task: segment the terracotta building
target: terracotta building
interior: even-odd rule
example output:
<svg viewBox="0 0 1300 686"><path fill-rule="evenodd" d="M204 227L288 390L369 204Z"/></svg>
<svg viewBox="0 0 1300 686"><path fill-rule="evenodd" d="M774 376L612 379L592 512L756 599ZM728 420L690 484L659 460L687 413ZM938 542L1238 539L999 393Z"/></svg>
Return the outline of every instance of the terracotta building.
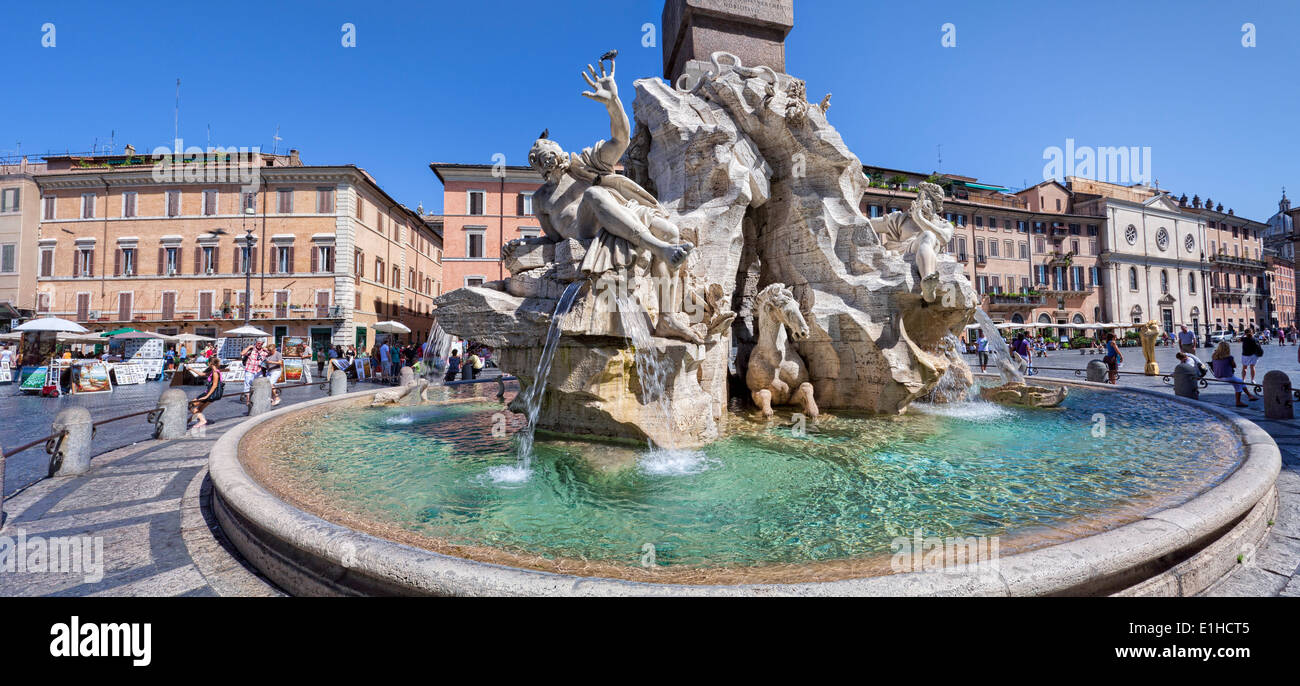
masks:
<svg viewBox="0 0 1300 686"><path fill-rule="evenodd" d="M98 331L128 324L142 330L214 336L243 322L247 304L254 324L280 338L286 335L310 336L314 344L373 345L376 321L400 320L411 329L410 340L424 340L431 326L431 305L441 286L441 238L426 220L393 199L363 170L353 165L307 166L293 150L288 155L208 153L198 162L171 168L159 167L151 156L137 155L129 148L125 155L47 157L46 173L35 177L41 193L35 300L37 312L75 319ZM246 299L246 282L251 288L251 304Z"/></svg>
<svg viewBox="0 0 1300 686"><path fill-rule="evenodd" d="M1266 272L1268 265L1264 258L1264 235L1269 226L1265 223L1236 216L1231 208L1225 209L1221 203L1215 205L1208 196L1203 203L1198 195L1189 200L1184 195L1178 200L1183 211L1202 216L1206 220L1207 266L1211 289L1211 320L1216 328L1241 331L1249 327L1260 327L1268 324L1271 317Z"/></svg>
<svg viewBox="0 0 1300 686"><path fill-rule="evenodd" d="M0 332L7 331L22 320L33 315L35 308L38 218L39 192L35 179L36 175L44 172L45 164L29 162L24 156L11 160L0 160Z"/></svg>
<svg viewBox="0 0 1300 686"><path fill-rule="evenodd" d="M1267 248L1264 254L1268 266L1265 273L1266 287L1268 295L1268 317L1265 323L1271 327L1291 327L1296 325L1296 298L1294 268L1294 262Z"/></svg>
<svg viewBox="0 0 1300 686"><path fill-rule="evenodd" d="M541 184L541 176L530 167L432 163L430 167L444 187L443 216L444 255L442 263L447 290L468 286L475 286L507 277L501 258L501 246L515 238L540 235L541 229L532 209L532 194Z"/></svg>
<svg viewBox="0 0 1300 686"><path fill-rule="evenodd" d="M983 297L982 306L996 322L1054 324L1095 323L1099 313L1097 261L1099 229L1105 218L1070 215L1069 190L1035 187L1023 195L1010 194L1005 187L979 182L976 178L947 174L926 175L871 166L863 168L870 182L861 202L862 213L874 218L892 211L906 211L915 196L915 184L928 179L945 187L944 216L958 228L946 250L965 265L967 277ZM1068 337L1080 332L1052 327L1040 330L1047 335ZM1056 197L1067 199L1057 210Z"/></svg>

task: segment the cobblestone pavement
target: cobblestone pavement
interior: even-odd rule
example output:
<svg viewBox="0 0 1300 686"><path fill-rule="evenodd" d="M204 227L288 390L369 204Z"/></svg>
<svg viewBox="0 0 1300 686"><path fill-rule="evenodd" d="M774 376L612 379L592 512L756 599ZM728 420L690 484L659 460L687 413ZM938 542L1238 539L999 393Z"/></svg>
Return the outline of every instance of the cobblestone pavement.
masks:
<svg viewBox="0 0 1300 686"><path fill-rule="evenodd" d="M242 404L222 401L210 416L214 420L205 437L162 442L148 439L148 424L97 435L97 445L125 446L97 455L87 475L37 480L44 475L46 455L37 448L21 473L28 476L22 486L8 488L19 493L4 502L8 516L0 536L92 536L103 540L103 580L87 579L85 572L22 574L0 574L0 595L280 595L279 591L244 563L216 525L209 508L206 460L212 442L244 416ZM1284 467L1278 479L1279 509L1270 530L1255 556L1208 590L1207 595L1300 595L1297 567L1300 563L1300 420L1266 420L1258 402L1249 407L1233 409L1271 433L1281 449ZM44 435L56 412L71 403L85 403L94 416L123 414L153 407L162 384L120 390L111 395L61 399L17 398L0 394L0 410L4 417L21 417L22 427L0 421L0 440L11 445ZM1034 362L1044 368L1038 379L1079 379L1072 372L1098 356L1060 350ZM1279 368L1300 380L1300 368L1294 347L1266 346L1258 381L1266 369ZM1141 376L1142 356L1139 348L1125 348L1127 363L1120 384L1168 389L1159 377ZM1213 383L1200 399L1231 407L1233 398L1228 387ZM313 387L286 391L286 402L292 403L319 396L322 392ZM1172 370L1174 349L1161 348L1157 358L1163 371ZM457 388L456 393L495 393L495 384ZM1206 360L1210 351L1196 350Z"/></svg>

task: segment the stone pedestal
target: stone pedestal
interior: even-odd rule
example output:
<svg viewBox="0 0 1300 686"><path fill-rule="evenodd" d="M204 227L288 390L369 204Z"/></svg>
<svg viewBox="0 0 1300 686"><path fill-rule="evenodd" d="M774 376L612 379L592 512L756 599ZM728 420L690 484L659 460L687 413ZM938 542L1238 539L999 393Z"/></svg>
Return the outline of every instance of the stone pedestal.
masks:
<svg viewBox="0 0 1300 686"><path fill-rule="evenodd" d="M249 402L249 409L248 416L257 416L270 410L271 406L271 394L272 386L269 377L257 377L251 385L251 390Z"/></svg>
<svg viewBox="0 0 1300 686"><path fill-rule="evenodd" d="M1087 381L1091 382L1104 383L1108 381L1108 369L1105 362L1095 359L1089 361L1086 368L1085 373Z"/></svg>
<svg viewBox="0 0 1300 686"><path fill-rule="evenodd" d="M158 421L159 425L156 438L166 440L183 437L186 433L189 416L189 398L183 390L176 388L169 388L160 395L158 405L163 411Z"/></svg>
<svg viewBox="0 0 1300 686"><path fill-rule="evenodd" d="M348 384L346 371L336 369L331 372L329 388L329 395L332 396L342 395L348 392Z"/></svg>
<svg viewBox="0 0 1300 686"><path fill-rule="evenodd" d="M64 476L81 474L89 470L91 455L92 418L88 410L81 407L72 407L59 412L52 425L53 432L66 431L66 435L60 446L61 459L57 471L51 476Z"/></svg>
<svg viewBox="0 0 1300 686"><path fill-rule="evenodd" d="M1292 385L1287 374L1279 370L1272 370L1265 374L1262 385L1263 389L1265 416L1270 419L1294 419Z"/></svg>
<svg viewBox="0 0 1300 686"><path fill-rule="evenodd" d="M738 55L746 66L767 66L778 72L785 72L784 39L793 26L793 0L666 0L661 21L664 75L671 83L686 70L690 61L708 62L712 53L719 50Z"/></svg>

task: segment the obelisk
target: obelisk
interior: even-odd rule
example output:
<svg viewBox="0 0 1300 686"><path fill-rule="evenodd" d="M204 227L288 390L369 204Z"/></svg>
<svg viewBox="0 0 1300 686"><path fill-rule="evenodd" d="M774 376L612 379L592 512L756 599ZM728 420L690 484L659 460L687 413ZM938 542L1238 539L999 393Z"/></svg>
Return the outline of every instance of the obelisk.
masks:
<svg viewBox="0 0 1300 686"><path fill-rule="evenodd" d="M793 0L665 0L662 18L664 75L672 83L685 71L703 71L713 52L720 50L735 54L745 66L767 66L779 72L785 72L784 40L793 26Z"/></svg>

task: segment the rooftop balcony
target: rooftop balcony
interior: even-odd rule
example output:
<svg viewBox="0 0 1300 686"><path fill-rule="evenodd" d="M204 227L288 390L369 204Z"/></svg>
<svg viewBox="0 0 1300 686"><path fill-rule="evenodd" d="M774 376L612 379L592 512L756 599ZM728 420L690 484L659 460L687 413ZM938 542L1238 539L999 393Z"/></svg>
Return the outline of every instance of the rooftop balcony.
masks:
<svg viewBox="0 0 1300 686"><path fill-rule="evenodd" d="M1040 294L994 294L985 295L988 300L988 307L992 310L1009 310L1033 307L1040 307L1046 305L1046 297Z"/></svg>
<svg viewBox="0 0 1300 686"><path fill-rule="evenodd" d="M1263 261L1249 258L1235 256L1222 253L1209 256L1209 261L1214 264L1232 266L1261 271L1267 269L1267 263Z"/></svg>

